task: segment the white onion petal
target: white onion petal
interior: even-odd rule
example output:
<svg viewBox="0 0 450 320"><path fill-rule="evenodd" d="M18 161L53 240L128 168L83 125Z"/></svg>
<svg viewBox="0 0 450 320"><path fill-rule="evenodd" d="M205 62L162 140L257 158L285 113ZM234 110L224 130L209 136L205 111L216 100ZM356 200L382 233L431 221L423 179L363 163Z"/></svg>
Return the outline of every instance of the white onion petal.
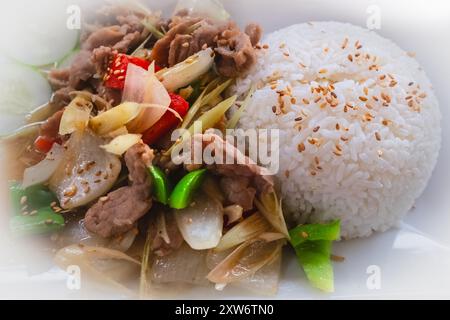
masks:
<svg viewBox="0 0 450 320"><path fill-rule="evenodd" d="M184 239L193 249L200 250L208 249L216 247L220 240L222 235L223 223L223 207L218 201L210 198L205 195L198 195L194 200L193 205L183 209L175 211L175 217L180 231Z"/></svg>
<svg viewBox="0 0 450 320"><path fill-rule="evenodd" d="M65 270L70 266L77 265L80 269L82 275L94 281L98 281L106 283L118 288L129 291L126 284L137 277L139 273L140 262L121 252L116 250L109 249L102 247L93 247L81 245L70 245L58 251L55 256L54 261L59 267Z"/></svg>
<svg viewBox="0 0 450 320"><path fill-rule="evenodd" d="M198 78L210 70L214 62L214 51L210 48L208 48L199 52L170 68L161 70L155 74L160 80L168 92L173 92L192 83Z"/></svg>
<svg viewBox="0 0 450 320"><path fill-rule="evenodd" d="M68 221L62 231L58 235L58 247L67 246L73 244L80 244L88 246L101 247L117 250L125 253L131 246L133 244L138 232L137 228L134 228L124 234L110 238L103 238L87 230L85 226L84 219Z"/></svg>
<svg viewBox="0 0 450 320"><path fill-rule="evenodd" d="M206 285L210 282L205 278L209 271L206 265L206 257L207 251L194 250L184 243L177 251L173 252L169 255L162 257L155 257L152 268L151 275L152 281L156 283L186 283L196 285Z"/></svg>
<svg viewBox="0 0 450 320"><path fill-rule="evenodd" d="M136 144L140 141L142 136L139 134L124 134L126 135L121 135L116 137L106 145L102 145L101 147L108 152L119 156L123 155L127 150Z"/></svg>
<svg viewBox="0 0 450 320"><path fill-rule="evenodd" d="M289 239L289 234L283 213L281 201L278 198L276 192L272 190L272 191L266 193L262 193L259 197L255 199L255 204L258 209L261 213L271 223L275 230L285 235L286 238Z"/></svg>
<svg viewBox="0 0 450 320"><path fill-rule="evenodd" d="M107 152L99 146L105 143L103 139L93 135L87 131L82 132L76 131L71 137L66 145L66 149L62 160L49 182L49 187L57 196L62 208L67 209L71 209L85 205L95 200L109 191L119 176L121 169L121 162L117 156Z"/></svg>
<svg viewBox="0 0 450 320"><path fill-rule="evenodd" d="M244 242L257 237L261 234L270 230L271 226L267 221L260 213L256 212L236 225L232 228L224 235L219 243L216 248L217 251L222 251L236 246Z"/></svg>
<svg viewBox="0 0 450 320"><path fill-rule="evenodd" d="M24 173L22 186L25 188L38 184L43 183L48 181L57 169L63 159L64 149L60 144L54 143L52 149L47 153L46 158L37 164L24 170Z"/></svg>
<svg viewBox="0 0 450 320"><path fill-rule="evenodd" d="M227 224L228 225L229 225L238 221L242 218L243 212L243 207L239 205L233 204L235 205L231 205L224 208L224 214L228 217Z"/></svg>
<svg viewBox="0 0 450 320"><path fill-rule="evenodd" d="M127 125L128 131L135 133L142 133L158 121L164 114L171 103L171 99L167 91L161 82L156 78L155 74L133 64L128 64L127 73L122 99L123 102L133 102L141 104L148 104L161 106L161 108L142 108L138 116Z"/></svg>
<svg viewBox="0 0 450 320"><path fill-rule="evenodd" d="M221 284L235 282L243 279L255 273L265 265L273 261L279 253L284 243L283 240L269 242L259 239L253 239L243 243L243 244L238 247L209 273L207 278L212 282Z"/></svg>
<svg viewBox="0 0 450 320"><path fill-rule="evenodd" d="M233 283L233 286L251 291L252 292L259 295L273 295L277 294L280 277L281 270L282 252L280 251L276 256L273 261L267 264L253 274L239 281Z"/></svg>
<svg viewBox="0 0 450 320"><path fill-rule="evenodd" d="M70 103L64 110L61 120L59 130L59 134L62 135L70 134L77 130L84 130L88 123L90 118L90 114L93 107L92 103L88 101L82 97L75 97Z"/></svg>
<svg viewBox="0 0 450 320"><path fill-rule="evenodd" d="M96 134L101 136L109 134L121 128L137 117L141 111L141 106L137 103L133 103L129 102L127 103L123 103L113 108L102 113L91 119L89 123L90 127Z"/></svg>

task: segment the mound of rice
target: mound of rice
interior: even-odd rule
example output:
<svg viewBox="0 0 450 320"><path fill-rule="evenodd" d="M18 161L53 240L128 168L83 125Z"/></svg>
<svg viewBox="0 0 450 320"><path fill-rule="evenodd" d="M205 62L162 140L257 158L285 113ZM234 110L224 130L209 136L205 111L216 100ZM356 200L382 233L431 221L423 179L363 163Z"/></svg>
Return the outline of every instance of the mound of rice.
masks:
<svg viewBox="0 0 450 320"><path fill-rule="evenodd" d="M234 91L239 94L245 93L253 82L258 86L238 125L242 128L280 128L280 168L277 178L284 202L284 207L288 221L300 223L340 219L342 224L342 238L366 237L374 231L384 231L393 226L407 213L426 186L436 162L441 143L440 115L439 106L428 79L416 60L392 42L368 30L348 24L333 22L314 22L291 26L267 35L262 42L257 65L250 75L237 81Z"/></svg>

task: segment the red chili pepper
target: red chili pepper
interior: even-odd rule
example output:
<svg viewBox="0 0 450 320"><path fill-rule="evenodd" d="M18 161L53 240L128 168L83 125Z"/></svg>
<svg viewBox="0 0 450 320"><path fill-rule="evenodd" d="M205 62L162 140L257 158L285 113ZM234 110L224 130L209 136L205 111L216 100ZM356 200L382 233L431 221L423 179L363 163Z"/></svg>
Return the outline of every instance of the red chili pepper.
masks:
<svg viewBox="0 0 450 320"><path fill-rule="evenodd" d="M165 134L172 129L176 128L180 121L172 112L166 110L166 113L150 128L143 134L143 141L147 144L152 145ZM189 103L179 95L171 93L169 93L171 100L170 108L177 112L182 118L187 114L189 107Z"/></svg>
<svg viewBox="0 0 450 320"><path fill-rule="evenodd" d="M54 143L58 142L58 139L53 138L44 136L38 136L34 143L34 144L36 151L43 153L48 153L52 148Z"/></svg>
<svg viewBox="0 0 450 320"><path fill-rule="evenodd" d="M149 61L136 57L130 56L123 54L116 54L112 60L109 66L107 74L104 77L104 82L106 87L116 89L123 89L125 84L125 80L127 68L129 63L133 64L148 70L150 63ZM155 65L155 72L159 71L161 68Z"/></svg>

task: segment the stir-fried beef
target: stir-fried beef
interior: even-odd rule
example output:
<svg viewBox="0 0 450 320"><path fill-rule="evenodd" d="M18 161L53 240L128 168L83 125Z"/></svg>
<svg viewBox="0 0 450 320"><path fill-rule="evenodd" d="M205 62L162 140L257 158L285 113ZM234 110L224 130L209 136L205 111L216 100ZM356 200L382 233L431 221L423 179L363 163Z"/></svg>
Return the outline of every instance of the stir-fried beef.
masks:
<svg viewBox="0 0 450 320"><path fill-rule="evenodd" d="M248 71L253 66L256 61L256 53L249 35L240 31L239 29L234 23L230 22L226 30L220 33L218 36L216 52L218 54L216 59L217 69L220 74L227 77L235 77ZM256 33L251 36L256 37L258 33ZM253 29L256 27L251 27L249 29ZM254 41L259 40L255 38Z"/></svg>
<svg viewBox="0 0 450 320"><path fill-rule="evenodd" d="M252 46L256 46L261 39L262 37L262 29L260 25L253 23L251 23L247 25L245 29L245 34L247 34L249 36Z"/></svg>
<svg viewBox="0 0 450 320"><path fill-rule="evenodd" d="M44 137L54 138L58 137L59 133L59 129L61 120L63 114L63 110L60 110L47 119L40 127L40 131L39 132L40 136L46 136Z"/></svg>
<svg viewBox="0 0 450 320"><path fill-rule="evenodd" d="M142 142L140 142L131 148L125 153L125 160L127 167L129 171L129 179L132 186L136 187L145 186L148 192L150 193L151 178L148 176L147 168L151 165L154 158L154 152L147 145Z"/></svg>
<svg viewBox="0 0 450 320"><path fill-rule="evenodd" d="M106 87L101 79L93 79L92 81L91 79L91 84L95 89L95 93L96 91L98 96L99 96L108 102L113 106L117 105L121 102L122 98L122 91L120 90Z"/></svg>
<svg viewBox="0 0 450 320"><path fill-rule="evenodd" d="M258 192L263 193L270 192L274 185L273 177L268 173L266 168L261 167L254 163L249 163L247 164L219 164L213 165L216 172L221 175L231 177L237 178L241 177L245 177L250 179L252 185L256 188Z"/></svg>
<svg viewBox="0 0 450 320"><path fill-rule="evenodd" d="M234 146L217 135L205 133L194 135L192 142L201 142L204 149L208 146L215 155L222 154L222 159L224 159L224 164L217 163L209 165L209 169L221 177L220 185L229 203L241 205L246 210L253 208L253 202L256 192L266 193L272 190L274 186L273 177L267 169L258 165L252 160L241 152ZM232 163L225 159L233 159Z"/></svg>
<svg viewBox="0 0 450 320"><path fill-rule="evenodd" d="M170 52L172 49L172 58L178 55L174 52L179 52L178 47L172 48L172 44L175 40L175 43L179 43L179 40L174 39L179 38L184 35L188 36L190 41L191 38L189 30L196 23L200 22L202 20L198 18L187 18L182 20L180 19L175 20L169 25L169 29L163 38L159 39L155 44L152 50L151 59L155 61L155 63L162 67L171 66L183 60L189 56L190 50L188 47L184 47L188 49L186 57L178 56L177 58L181 60L175 60L169 61ZM183 46L184 42L179 44Z"/></svg>
<svg viewBox="0 0 450 320"><path fill-rule="evenodd" d="M108 10L104 8L101 22L88 26L82 35L81 48L80 52L76 55L70 67L62 69L55 69L50 72L48 78L55 92L56 99L53 101L62 108L69 100L68 93L75 90L92 89L96 91L98 95L114 104L118 104L121 100L120 93L115 90L109 90L103 87L99 77L105 69L103 63L109 59L116 53L127 53L139 46L145 40L149 33L140 22L144 16L121 7L119 8L115 7ZM98 67L102 63L102 68Z"/></svg>
<svg viewBox="0 0 450 320"><path fill-rule="evenodd" d="M109 65L111 60L117 52L117 51L110 47L102 46L99 47L93 50L91 58L94 64L96 71L99 75L104 73L107 69Z"/></svg>
<svg viewBox="0 0 450 320"><path fill-rule="evenodd" d="M246 177L226 177L226 176L220 179L220 186L225 196L230 203L237 204L241 206L245 211L253 209L253 202L256 192L255 188L251 187L250 183L250 179Z"/></svg>
<svg viewBox="0 0 450 320"><path fill-rule="evenodd" d="M85 87L87 82L95 73L95 67L91 59L91 51L81 50L74 59L70 68L69 86L76 89L81 89Z"/></svg>
<svg viewBox="0 0 450 320"><path fill-rule="evenodd" d="M70 70L70 68L66 68L62 69L55 69L50 72L48 79L53 89L54 90L58 90L69 86Z"/></svg>
<svg viewBox="0 0 450 320"><path fill-rule="evenodd" d="M97 75L103 75L106 71L111 62L118 51L110 47L102 46L101 47L94 49L92 53L91 60L94 65ZM90 83L94 88L98 95L103 98L107 101L111 103L111 105L116 105L120 103L122 98L122 94L121 90L114 89L105 87L103 83L103 79L91 79Z"/></svg>
<svg viewBox="0 0 450 320"><path fill-rule="evenodd" d="M67 94L72 91L85 89L94 90L100 96L115 105L121 102L120 91L103 87L101 78L107 67L106 63L117 53L128 53L142 43L149 34L141 22L144 15L119 6L105 7L100 11L96 21L86 26L81 39L81 49L69 68L52 70L49 74L49 81L56 92L53 102L61 108L67 104L70 99ZM194 18L180 13L172 19L168 25L169 30L164 37L155 43L150 58L162 67L171 66L207 47L215 48L216 54L216 62L217 70L222 76L235 77L245 73L252 67L256 60L255 46L261 38L261 28L255 24L248 25L243 33L234 22L222 23L214 22L210 19ZM165 23L160 19L156 24L157 27Z"/></svg>
<svg viewBox="0 0 450 320"><path fill-rule="evenodd" d="M98 202L90 208L86 214L85 221L86 228L90 231L106 238L124 233L133 228L137 220L147 213L150 209L152 204L151 195L151 180L145 169L152 163L153 157L153 151L146 145L141 142L137 144L128 150L125 155L125 161L129 171L129 175L130 185L118 189L109 193L106 197L100 198Z"/></svg>
<svg viewBox="0 0 450 320"><path fill-rule="evenodd" d="M158 64L162 66L171 66L186 59L190 56L207 47L214 48L217 54L216 58L217 70L221 75L228 77L235 77L244 74L252 67L256 60L256 53L254 48L260 39L262 31L260 27L255 24L251 24L246 27L245 32L242 32L234 22L222 23L214 22L209 19L194 18L183 15L174 17L169 25L169 30L162 39L158 40L155 44L152 53L152 58Z"/></svg>
<svg viewBox="0 0 450 320"><path fill-rule="evenodd" d="M56 107L54 108L60 109L66 106L70 103L71 99L69 94L73 91L73 88L68 87L64 87L56 90L53 94L50 102Z"/></svg>

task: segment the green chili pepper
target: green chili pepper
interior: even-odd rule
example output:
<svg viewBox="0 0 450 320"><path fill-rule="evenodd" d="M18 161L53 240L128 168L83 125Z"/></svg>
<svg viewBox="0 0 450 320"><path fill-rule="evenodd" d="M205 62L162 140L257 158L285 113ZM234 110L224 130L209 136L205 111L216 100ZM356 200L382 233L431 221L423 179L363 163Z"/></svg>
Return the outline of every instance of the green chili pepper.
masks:
<svg viewBox="0 0 450 320"><path fill-rule="evenodd" d="M315 287L326 292L334 292L334 278L333 269L330 258L332 241L326 240L318 240L316 241L307 241L296 247L295 250L299 263L302 267L310 283Z"/></svg>
<svg viewBox="0 0 450 320"><path fill-rule="evenodd" d="M156 200L161 203L167 205L169 201L170 186L167 178L163 171L158 167L156 166L150 166L148 169L153 181L154 193Z"/></svg>
<svg viewBox="0 0 450 320"><path fill-rule="evenodd" d="M204 178L206 173L206 169L200 169L191 172L186 175L178 182L170 196L169 203L170 207L176 209L183 209L189 206L191 202L193 196L200 186Z"/></svg>
<svg viewBox="0 0 450 320"><path fill-rule="evenodd" d="M51 204L57 201L56 196L43 185L37 185L24 189L16 181L10 184L10 195L15 215L10 220L10 228L13 234L18 235L41 234L57 230L64 226L64 216L55 213L51 208Z"/></svg>
<svg viewBox="0 0 450 320"><path fill-rule="evenodd" d="M64 226L64 219L62 215L56 213L49 207L42 207L44 208L37 209L35 214L26 216L22 215L17 215L11 218L10 223L10 228L11 232L15 235L21 235L42 234L58 230Z"/></svg>
<svg viewBox="0 0 450 320"><path fill-rule="evenodd" d="M21 188L20 184L16 182L12 182L10 186L10 191L11 201L15 214L19 214L23 211L22 208L26 206L28 208L26 211L43 207L48 206L53 202L57 201L56 196L43 185L36 185L25 189Z"/></svg>
<svg viewBox="0 0 450 320"><path fill-rule="evenodd" d="M311 224L301 225L294 228L289 231L292 246L296 247L306 241L325 240L335 240L339 238L340 228L340 222L337 220L327 224Z"/></svg>
<svg viewBox="0 0 450 320"><path fill-rule="evenodd" d="M340 232L340 221L337 220L327 224L315 224L301 225L294 228L289 231L290 238L291 243L295 250L299 263L302 267L308 279L313 286L327 292L334 292L334 278L331 260L331 253L332 241L338 240Z"/></svg>

